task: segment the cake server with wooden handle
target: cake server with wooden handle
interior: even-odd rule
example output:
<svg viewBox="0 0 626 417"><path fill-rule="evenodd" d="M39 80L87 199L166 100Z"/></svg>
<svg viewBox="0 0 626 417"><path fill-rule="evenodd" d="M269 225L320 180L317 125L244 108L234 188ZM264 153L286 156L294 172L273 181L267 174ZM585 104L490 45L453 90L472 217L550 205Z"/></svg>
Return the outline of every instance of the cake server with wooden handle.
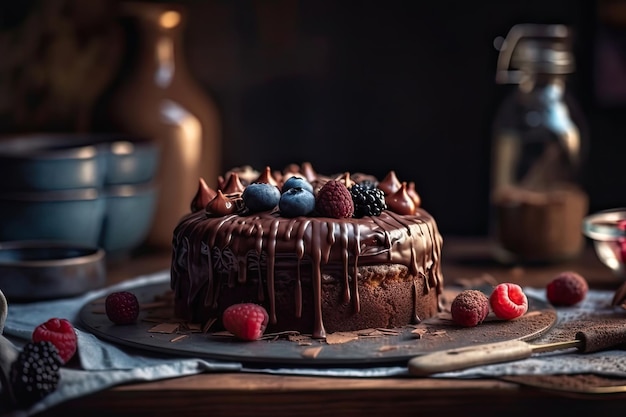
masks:
<svg viewBox="0 0 626 417"><path fill-rule="evenodd" d="M574 349L581 353L590 353L626 345L626 325L624 326L601 326L593 327L577 332L573 340L543 344L533 344L519 340L514 340L476 345L434 352L415 357L409 360L408 369L410 374L416 376L426 376L438 373L456 371L477 366L515 361L528 358L535 353Z"/></svg>

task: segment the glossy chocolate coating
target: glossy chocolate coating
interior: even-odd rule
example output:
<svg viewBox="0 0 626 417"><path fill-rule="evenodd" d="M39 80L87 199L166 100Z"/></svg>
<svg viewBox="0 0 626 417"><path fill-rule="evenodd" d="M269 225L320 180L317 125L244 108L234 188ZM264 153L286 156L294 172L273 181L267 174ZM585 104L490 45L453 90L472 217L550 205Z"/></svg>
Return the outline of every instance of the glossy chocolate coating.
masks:
<svg viewBox="0 0 626 417"><path fill-rule="evenodd" d="M198 311L216 309L221 289L225 279L229 288L247 284L249 273L260 274L261 268L265 279L259 280L258 299L269 306L270 322L275 323L282 318L276 316L276 287L281 285L279 279L286 274L300 282L304 275L310 278L313 296L313 337L323 338L326 334L322 312L322 282L329 276L337 278L343 289L343 301L351 304L355 314L360 311L358 280L350 279L358 274L358 267L384 264L405 266L413 280L423 280L418 287L427 292L434 291L437 296L443 291L443 280L440 265L442 239L432 216L422 209L417 209L414 215L401 215L388 210L377 217L342 219L315 217L284 218L269 212L246 215L233 214L221 217L209 217L203 212L192 213L183 218L174 231L174 247L171 283L176 295L177 313L192 321ZM296 289L294 314L298 315L303 303L303 293ZM415 293L414 308L423 295ZM413 320L419 319L417 312Z"/></svg>

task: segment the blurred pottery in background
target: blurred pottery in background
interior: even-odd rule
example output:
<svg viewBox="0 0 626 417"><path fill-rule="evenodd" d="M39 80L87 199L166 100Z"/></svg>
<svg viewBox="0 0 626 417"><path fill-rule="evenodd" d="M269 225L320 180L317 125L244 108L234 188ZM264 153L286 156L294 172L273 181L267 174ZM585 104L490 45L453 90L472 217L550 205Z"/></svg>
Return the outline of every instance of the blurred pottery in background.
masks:
<svg viewBox="0 0 626 417"><path fill-rule="evenodd" d="M217 177L221 172L221 125L217 105L195 80L187 69L183 39L186 22L186 8L179 3L130 1L120 3L120 13L130 29L127 35L137 37L135 48L126 54L130 61L124 63L128 70L121 78L120 82L112 85L110 95L103 106L106 120L98 121L105 127L152 139L158 143L162 151L156 179L161 186L153 222L147 240L150 245L164 248L171 247L172 232L181 217L189 212L189 204L197 190L198 178L202 176L210 187L217 188Z"/></svg>
<svg viewBox="0 0 626 417"><path fill-rule="evenodd" d="M35 241L5 242L0 243L0 287L9 301L47 299L71 296L102 287L105 283L106 279L105 253L103 249L91 246L69 244L60 242L46 241Z"/></svg>
<svg viewBox="0 0 626 417"><path fill-rule="evenodd" d="M103 186L102 163L96 144L86 142L81 139L80 143L69 137L61 136L34 135L34 136L12 137L0 141L0 191L32 191L61 190L77 188L99 187Z"/></svg>
<svg viewBox="0 0 626 417"><path fill-rule="evenodd" d="M97 245L105 210L105 205L98 189L92 188L49 191L31 191L0 193L0 241L27 240L35 240L39 239L64 241L87 245Z"/></svg>
<svg viewBox="0 0 626 417"><path fill-rule="evenodd" d="M155 203L158 192L154 177L157 170L160 150L157 144L151 141L126 135L33 134L0 139L0 241L33 240L48 240L102 247L110 255L118 256L129 253L144 242L154 215Z"/></svg>
<svg viewBox="0 0 626 417"><path fill-rule="evenodd" d="M146 184L152 182L157 171L159 159L159 147L153 142L146 139L118 137L100 144L100 150L105 160L105 173L103 180L105 186L131 184Z"/></svg>
<svg viewBox="0 0 626 417"><path fill-rule="evenodd" d="M146 238L152 222L158 191L154 183L144 183L129 185L120 185L108 187L102 196L105 203L105 215L99 241L100 246L106 249L109 256L123 255L130 248L135 248L142 244Z"/></svg>

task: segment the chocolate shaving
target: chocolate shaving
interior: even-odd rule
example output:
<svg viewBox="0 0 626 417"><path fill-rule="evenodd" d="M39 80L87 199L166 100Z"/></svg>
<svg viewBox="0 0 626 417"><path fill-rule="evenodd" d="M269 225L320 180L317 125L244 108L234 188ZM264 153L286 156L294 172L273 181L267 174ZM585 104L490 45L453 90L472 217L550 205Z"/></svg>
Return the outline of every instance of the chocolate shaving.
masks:
<svg viewBox="0 0 626 417"><path fill-rule="evenodd" d="M180 324L178 323L161 323L154 326L147 331L150 333L161 333L170 334L175 333L178 331Z"/></svg>
<svg viewBox="0 0 626 417"><path fill-rule="evenodd" d="M212 318L207 321L202 328L202 333L208 333L209 329L217 322L217 319L216 318Z"/></svg>
<svg viewBox="0 0 626 417"><path fill-rule="evenodd" d="M378 350L380 352L386 352L396 350L400 347L392 345L383 345L385 346L381 346Z"/></svg>
<svg viewBox="0 0 626 417"><path fill-rule="evenodd" d="M313 347L304 349L301 354L302 357L309 358L313 359L317 357L322 350L324 346L320 346L316 347Z"/></svg>
<svg viewBox="0 0 626 417"><path fill-rule="evenodd" d="M326 335L326 343L331 345L336 344L340 344L345 343L356 340L359 338L357 334L353 332L337 332Z"/></svg>
<svg viewBox="0 0 626 417"><path fill-rule="evenodd" d="M411 334L416 338L420 339L429 331L425 328L417 328L413 330L412 329Z"/></svg>
<svg viewBox="0 0 626 417"><path fill-rule="evenodd" d="M183 339L188 337L188 335L180 335L170 340L170 342L177 342Z"/></svg>

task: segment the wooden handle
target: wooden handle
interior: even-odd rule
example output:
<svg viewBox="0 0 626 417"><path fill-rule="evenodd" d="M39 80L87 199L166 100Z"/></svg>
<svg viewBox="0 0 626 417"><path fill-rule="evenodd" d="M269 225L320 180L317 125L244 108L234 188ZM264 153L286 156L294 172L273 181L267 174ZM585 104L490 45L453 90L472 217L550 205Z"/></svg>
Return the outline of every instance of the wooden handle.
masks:
<svg viewBox="0 0 626 417"><path fill-rule="evenodd" d="M511 361L528 358L532 353L532 348L528 343L517 340L508 341L472 346L456 349L451 349L427 354L410 359L408 363L408 369L410 374L416 376L426 376L437 373L461 370L467 368L477 366Z"/></svg>
<svg viewBox="0 0 626 417"><path fill-rule="evenodd" d="M593 327L580 331L576 335L576 339L583 341L583 345L579 350L584 353L591 353L615 347L626 345L626 325L618 325L614 326L605 326Z"/></svg>

